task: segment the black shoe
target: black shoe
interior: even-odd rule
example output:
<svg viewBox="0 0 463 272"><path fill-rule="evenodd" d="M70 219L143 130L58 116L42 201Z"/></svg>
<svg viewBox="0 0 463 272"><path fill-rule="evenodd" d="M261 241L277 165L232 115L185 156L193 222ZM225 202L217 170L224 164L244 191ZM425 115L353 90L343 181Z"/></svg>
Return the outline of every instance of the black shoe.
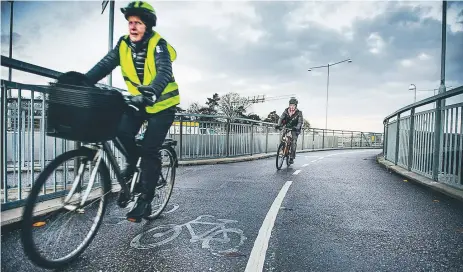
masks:
<svg viewBox="0 0 463 272"><path fill-rule="evenodd" d="M292 158L290 158L289 162L290 164L294 164L294 159Z"/></svg>
<svg viewBox="0 0 463 272"><path fill-rule="evenodd" d="M151 215L151 202L146 199L142 196L139 197L137 201L133 207L126 215L128 221L134 222L138 223L141 222L142 218L145 218Z"/></svg>

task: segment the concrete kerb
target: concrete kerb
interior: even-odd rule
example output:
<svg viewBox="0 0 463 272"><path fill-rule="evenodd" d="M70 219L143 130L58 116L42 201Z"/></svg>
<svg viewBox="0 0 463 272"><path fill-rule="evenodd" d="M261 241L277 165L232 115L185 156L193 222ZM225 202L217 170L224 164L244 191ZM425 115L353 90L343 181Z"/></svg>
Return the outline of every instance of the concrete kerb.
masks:
<svg viewBox="0 0 463 272"><path fill-rule="evenodd" d="M437 182L433 180L410 171L399 166L393 163L386 160L382 154L381 154L376 157L376 161L383 166L388 170L393 172L407 179L408 180L418 184L423 185L434 190L449 196L463 202L463 190L458 189L443 183Z"/></svg>
<svg viewBox="0 0 463 272"><path fill-rule="evenodd" d="M184 166L207 165L232 163L250 161L268 158L276 156L276 151L271 153L265 154L252 155L236 157L223 158L211 159L205 159L186 161L179 161L179 165ZM6 210L1 212L1 225L2 229L11 225L20 223L22 215L23 207L19 207L14 209ZM372 149L377 149L379 148L365 147L360 148L342 148L322 149L300 150L296 153L303 153L323 151L339 150ZM120 191L120 186L116 184L112 184L112 193L116 193Z"/></svg>

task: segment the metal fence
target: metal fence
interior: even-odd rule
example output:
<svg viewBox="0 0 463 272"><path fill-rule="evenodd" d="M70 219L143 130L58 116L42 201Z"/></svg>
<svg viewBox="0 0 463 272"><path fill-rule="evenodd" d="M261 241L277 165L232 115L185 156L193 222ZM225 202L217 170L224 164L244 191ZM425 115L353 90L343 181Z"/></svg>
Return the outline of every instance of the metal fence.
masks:
<svg viewBox="0 0 463 272"><path fill-rule="evenodd" d="M2 80L1 85L1 182L1 196L2 210L22 206L37 176L51 160L62 153L77 147L75 142L46 136L46 116L47 94L43 93L43 89L36 86ZM236 118L232 119L222 116L213 116L190 114L177 114L176 118L169 131L168 137L177 140L176 151L180 161L241 156L270 153L276 153L281 136L279 131L274 129L275 124L246 119ZM352 148L382 148L383 134L366 132L309 128L303 130L298 139L297 150L314 150ZM72 180L72 176L66 174L60 179L54 179L50 194L65 189ZM114 146L112 145L119 162L123 164L125 160ZM22 63L20 68L38 74L34 69L27 69L29 64ZM72 164L63 171L73 174ZM53 71L48 77L55 78L58 72ZM114 174L111 170L111 176L115 178ZM7 96L10 92L13 96ZM2 55L2 66L4 59Z"/></svg>
<svg viewBox="0 0 463 272"><path fill-rule="evenodd" d="M463 102L463 86L451 90L405 107L385 118L384 123L385 140L383 149L386 160L421 175L463 190L463 176L462 172L463 164ZM432 105L434 109L422 109L431 106Z"/></svg>

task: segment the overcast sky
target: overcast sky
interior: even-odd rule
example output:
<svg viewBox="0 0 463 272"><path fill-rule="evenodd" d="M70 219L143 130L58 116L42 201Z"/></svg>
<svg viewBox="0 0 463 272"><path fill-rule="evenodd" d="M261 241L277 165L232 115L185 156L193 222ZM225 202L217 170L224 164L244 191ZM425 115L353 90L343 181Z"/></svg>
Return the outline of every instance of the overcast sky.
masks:
<svg viewBox="0 0 463 272"><path fill-rule="evenodd" d="M326 68L307 72L308 68L352 58L353 62L340 64L330 68L328 128L383 132L382 119L397 109L413 102L414 92L407 89L412 82L420 90L431 90L439 87L440 73L441 24L442 2L422 2L402 1L306 2L269 1L205 2L151 1L158 15L158 26L156 30L174 46L178 54L177 61L173 64L175 76L180 88L183 109L193 102L203 103L215 92L221 95L233 91L245 96L259 95L276 96L295 94L306 119L315 127L325 128ZM101 15L101 1L73 2L15 2L13 58L60 71L74 70L86 73L108 51L108 11ZM463 2L449 2L447 20L447 45L446 86L463 86ZM263 117L273 110L280 114L287 105L288 98L254 105L249 110ZM9 2L1 1L2 20L2 55L8 55L9 20ZM127 24L119 9L128 2L116 2L114 43L127 32ZM13 72L13 80L30 83L46 83L44 79L28 76L19 72ZM125 87L118 67L113 74L113 84L118 87ZM417 92L417 100L429 97L432 92ZM2 78L7 78L7 69L2 68Z"/></svg>

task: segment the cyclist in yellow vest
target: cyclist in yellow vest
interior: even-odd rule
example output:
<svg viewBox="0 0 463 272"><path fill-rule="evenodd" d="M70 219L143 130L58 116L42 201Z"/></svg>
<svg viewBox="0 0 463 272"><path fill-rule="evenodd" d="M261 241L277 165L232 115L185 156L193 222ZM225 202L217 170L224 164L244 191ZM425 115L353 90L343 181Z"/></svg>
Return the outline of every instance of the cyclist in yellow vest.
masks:
<svg viewBox="0 0 463 272"><path fill-rule="evenodd" d="M126 167L123 171L124 178L128 179L133 175L138 156L135 141L135 137L144 121L148 120L148 126L144 136L142 148L142 167L141 185L138 189L141 194L137 202L127 214L127 219L140 219L151 214L151 203L154 196L154 191L160 175L161 165L161 160L158 156L158 151L164 140L175 116L175 106L180 103L178 87L172 72L172 63L176 58L176 52L170 44L156 32L152 30L156 23L157 17L154 9L150 4L140 1L133 1L121 10L128 22L129 34L121 37L113 50L111 51L86 74L89 81L93 84L104 78L120 64L123 77L129 92L134 95L131 101L145 111L124 115L120 127L118 136L128 154ZM126 207L129 200L124 198L124 194L119 194L118 206Z"/></svg>

